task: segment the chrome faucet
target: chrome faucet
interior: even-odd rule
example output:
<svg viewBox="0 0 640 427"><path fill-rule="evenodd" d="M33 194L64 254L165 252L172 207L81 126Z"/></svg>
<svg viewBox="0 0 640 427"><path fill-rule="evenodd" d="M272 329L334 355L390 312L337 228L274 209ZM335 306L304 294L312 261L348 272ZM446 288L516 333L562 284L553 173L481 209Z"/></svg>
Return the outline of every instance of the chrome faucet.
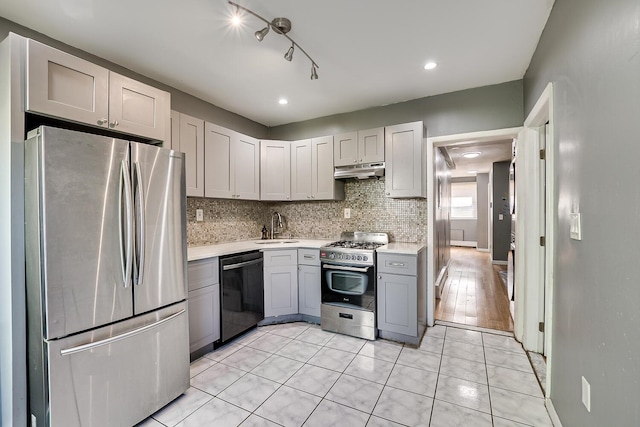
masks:
<svg viewBox="0 0 640 427"><path fill-rule="evenodd" d="M281 233L275 231L274 217L277 217L277 224L278 228L282 229L283 227L283 223L281 214L277 212L272 213L271 222L271 239L275 239L275 235Z"/></svg>

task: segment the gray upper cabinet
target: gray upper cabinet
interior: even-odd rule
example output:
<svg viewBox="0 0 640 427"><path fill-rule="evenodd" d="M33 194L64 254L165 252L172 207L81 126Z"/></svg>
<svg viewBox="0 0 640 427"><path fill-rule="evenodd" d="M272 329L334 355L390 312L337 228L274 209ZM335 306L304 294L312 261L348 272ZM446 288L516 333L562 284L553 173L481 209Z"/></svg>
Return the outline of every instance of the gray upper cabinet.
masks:
<svg viewBox="0 0 640 427"><path fill-rule="evenodd" d="M127 133L161 141L169 138L170 120L170 94L113 72L87 61L32 40L27 41L27 86L26 107L27 111Z"/></svg>
<svg viewBox="0 0 640 427"><path fill-rule="evenodd" d="M385 127L385 154L386 166L385 177L385 194L389 197L402 198L419 197L426 198L426 149L423 139L424 129L422 121Z"/></svg>
<svg viewBox="0 0 640 427"><path fill-rule="evenodd" d="M186 189L187 196L196 197L204 197L204 121L181 113L172 114L172 149L185 153L185 167Z"/></svg>
<svg viewBox="0 0 640 427"><path fill-rule="evenodd" d="M261 156L260 165L260 200L267 200L286 201L291 199L291 143L287 141L262 140L260 143Z"/></svg>
<svg viewBox="0 0 640 427"><path fill-rule="evenodd" d="M260 147L259 140L208 122L205 125L205 193L205 197L253 200L260 200Z"/></svg>
<svg viewBox="0 0 640 427"><path fill-rule="evenodd" d="M335 167L366 163L384 162L385 156L384 150L385 148L385 130L383 126L378 128L370 129L356 132L352 132L334 136L334 165Z"/></svg>
<svg viewBox="0 0 640 427"><path fill-rule="evenodd" d="M344 183L334 179L333 174L334 168L333 164L334 156L333 135L291 142L291 183L292 187L291 200L344 200Z"/></svg>

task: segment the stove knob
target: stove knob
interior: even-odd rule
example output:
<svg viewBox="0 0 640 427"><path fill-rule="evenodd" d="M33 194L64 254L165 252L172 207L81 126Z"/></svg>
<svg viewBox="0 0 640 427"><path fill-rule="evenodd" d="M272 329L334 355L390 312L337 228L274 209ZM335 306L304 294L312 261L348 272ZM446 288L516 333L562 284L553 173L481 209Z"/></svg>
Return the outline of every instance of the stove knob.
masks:
<svg viewBox="0 0 640 427"><path fill-rule="evenodd" d="M330 253L329 256L330 259L334 259L335 257L335 253Z"/></svg>
<svg viewBox="0 0 640 427"><path fill-rule="evenodd" d="M348 255L345 255L345 260L349 260L352 258Z"/></svg>
<svg viewBox="0 0 640 427"><path fill-rule="evenodd" d="M357 258L358 261L361 261L362 260L362 256L358 255Z"/></svg>
<svg viewBox="0 0 640 427"><path fill-rule="evenodd" d="M338 259L342 259L343 257L343 255L342 254L338 254Z"/></svg>
<svg viewBox="0 0 640 427"><path fill-rule="evenodd" d="M368 257L366 255L364 256L363 257L363 261L368 261Z"/></svg>

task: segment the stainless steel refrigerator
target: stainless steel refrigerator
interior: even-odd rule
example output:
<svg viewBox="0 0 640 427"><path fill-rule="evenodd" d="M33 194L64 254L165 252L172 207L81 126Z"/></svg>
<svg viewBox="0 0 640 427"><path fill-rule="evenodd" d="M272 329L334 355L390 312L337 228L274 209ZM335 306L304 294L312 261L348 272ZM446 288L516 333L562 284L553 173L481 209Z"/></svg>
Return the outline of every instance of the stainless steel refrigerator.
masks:
<svg viewBox="0 0 640 427"><path fill-rule="evenodd" d="M186 293L186 207L184 157L182 153L145 144L51 127L42 126L29 133L25 146L25 232L26 250L29 386L31 424L39 426L130 426L142 420L184 392L189 386L189 353Z"/></svg>

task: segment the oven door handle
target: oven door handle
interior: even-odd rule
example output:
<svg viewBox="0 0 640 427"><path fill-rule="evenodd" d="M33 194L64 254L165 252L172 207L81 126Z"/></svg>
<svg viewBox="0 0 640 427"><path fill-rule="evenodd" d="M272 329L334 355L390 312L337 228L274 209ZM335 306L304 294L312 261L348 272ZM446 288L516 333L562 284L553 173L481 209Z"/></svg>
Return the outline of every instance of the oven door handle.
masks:
<svg viewBox="0 0 640 427"><path fill-rule="evenodd" d="M367 273L368 271L371 267L361 267L363 268L353 267L344 266L336 265L324 264L323 263L322 268L333 270L336 270L349 271Z"/></svg>

